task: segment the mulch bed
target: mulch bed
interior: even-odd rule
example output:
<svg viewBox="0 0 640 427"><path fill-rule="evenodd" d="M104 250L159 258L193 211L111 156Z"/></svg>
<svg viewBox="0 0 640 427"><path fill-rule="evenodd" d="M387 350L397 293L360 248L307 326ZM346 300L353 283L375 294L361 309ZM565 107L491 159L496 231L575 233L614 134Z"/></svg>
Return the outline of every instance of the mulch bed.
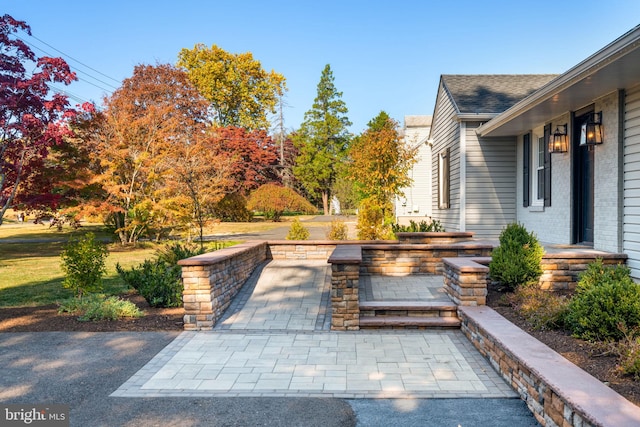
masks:
<svg viewBox="0 0 640 427"><path fill-rule="evenodd" d="M0 308L0 332L36 332L59 331L109 332L118 331L183 331L183 308L152 308L139 294L128 294L120 297L130 300L146 313L144 317L133 319L122 319L114 321L78 321L76 315L65 313L58 313L58 306L54 304L36 307Z"/></svg>
<svg viewBox="0 0 640 427"><path fill-rule="evenodd" d="M570 361L599 380L636 405L640 406L640 382L634 380L630 377L622 377L616 372L617 358L601 346L575 338L565 331L553 330L533 330L529 325L512 307L501 302L504 293L500 292L494 287L490 286L487 298L487 305L492 308L511 322L539 340Z"/></svg>

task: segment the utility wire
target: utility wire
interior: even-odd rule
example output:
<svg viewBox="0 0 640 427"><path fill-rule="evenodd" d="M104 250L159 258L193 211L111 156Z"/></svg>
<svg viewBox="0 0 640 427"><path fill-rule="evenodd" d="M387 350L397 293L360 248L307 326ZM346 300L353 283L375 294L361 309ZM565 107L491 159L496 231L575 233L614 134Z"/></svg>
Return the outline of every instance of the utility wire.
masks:
<svg viewBox="0 0 640 427"><path fill-rule="evenodd" d="M120 84L120 81L110 76L105 74L100 71L89 66L67 54L63 52L44 41L35 36L31 35L29 36L38 41L59 53L65 56L83 66L109 79L118 84Z"/></svg>
<svg viewBox="0 0 640 427"><path fill-rule="evenodd" d="M97 78L84 71L78 70L74 70L78 73L86 75L90 78L95 80L105 85L110 87L112 89L108 89L92 82L82 79L86 83L98 88L106 92L110 92L117 89L117 87L111 84ZM18 39L29 45L34 48L48 55L52 56L51 53L19 37L15 37ZM85 65L81 63L82 65L95 71L94 69ZM78 61L70 57L69 58L77 62Z"/></svg>

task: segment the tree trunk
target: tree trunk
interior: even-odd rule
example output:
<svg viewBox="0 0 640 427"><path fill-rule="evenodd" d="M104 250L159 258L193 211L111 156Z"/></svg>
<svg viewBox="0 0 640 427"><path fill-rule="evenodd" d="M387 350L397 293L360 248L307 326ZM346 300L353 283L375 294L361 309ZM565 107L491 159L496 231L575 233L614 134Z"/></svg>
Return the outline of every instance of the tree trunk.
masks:
<svg viewBox="0 0 640 427"><path fill-rule="evenodd" d="M322 198L324 215L330 215L329 204L329 192L327 191L323 191L322 194Z"/></svg>

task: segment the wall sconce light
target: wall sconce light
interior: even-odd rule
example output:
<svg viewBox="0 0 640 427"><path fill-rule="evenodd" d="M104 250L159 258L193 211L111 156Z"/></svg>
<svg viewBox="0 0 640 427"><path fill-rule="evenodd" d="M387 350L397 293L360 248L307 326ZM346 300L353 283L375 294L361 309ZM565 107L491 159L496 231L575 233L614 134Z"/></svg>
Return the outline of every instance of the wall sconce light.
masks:
<svg viewBox="0 0 640 427"><path fill-rule="evenodd" d="M563 125L557 125L555 130L552 135L549 142L549 152L554 153L564 153L568 151L568 146L567 123Z"/></svg>
<svg viewBox="0 0 640 427"><path fill-rule="evenodd" d="M591 113L587 115L586 121L582 124L581 128L580 145L583 146L591 146L603 143L603 134L602 115L602 111L597 113Z"/></svg>

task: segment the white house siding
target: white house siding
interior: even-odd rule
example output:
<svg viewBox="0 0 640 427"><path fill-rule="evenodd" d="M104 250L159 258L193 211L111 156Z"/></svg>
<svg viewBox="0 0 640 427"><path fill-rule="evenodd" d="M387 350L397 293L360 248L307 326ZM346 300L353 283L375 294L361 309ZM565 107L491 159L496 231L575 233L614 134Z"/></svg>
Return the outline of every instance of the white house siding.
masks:
<svg viewBox="0 0 640 427"><path fill-rule="evenodd" d="M416 156L417 162L409 172L409 176L413 179L413 183L410 187L402 189L404 196L397 197L396 204L396 219L399 224L408 225L410 219L418 222L426 220L432 216L432 179L431 175L432 161L431 147L426 142L428 138L431 126L412 126L409 122L405 128L404 140L407 147L416 149Z"/></svg>
<svg viewBox="0 0 640 427"><path fill-rule="evenodd" d="M626 92L625 107L624 134L624 205L623 228L623 250L629 257L627 263L631 269L633 278L640 279L640 87L636 87Z"/></svg>
<svg viewBox="0 0 640 427"><path fill-rule="evenodd" d="M571 153L555 153L551 155L552 168L551 173L552 184L551 206L533 206L523 207L523 139L521 135L518 139L516 162L517 167L516 180L517 188L516 209L517 221L526 227L528 231L533 231L541 242L553 244L571 244L571 194ZM569 124L571 117L567 114L556 118L552 122L552 130L557 125ZM535 174L532 169L530 176L531 180L535 179ZM536 127L544 125L546 123L539 123ZM535 156L532 152L532 161ZM535 197L532 192L531 198Z"/></svg>
<svg viewBox="0 0 640 427"><path fill-rule="evenodd" d="M620 124L619 111L619 93L615 92L595 101L595 112L603 111L604 143L595 147L594 184L594 249L617 253L621 250L620 203L621 186L619 171L621 167L619 133Z"/></svg>
<svg viewBox="0 0 640 427"><path fill-rule="evenodd" d="M466 231L474 232L474 237L496 239L504 227L516 220L516 147L515 138L485 138L478 140L475 130L481 123L475 122L466 122L466 158L465 225Z"/></svg>
<svg viewBox="0 0 640 427"><path fill-rule="evenodd" d="M432 167L432 216L442 224L446 231L460 231L460 222L459 218L460 206L460 181L459 177L460 169L459 143L460 139L459 124L456 118L453 103L441 84L439 89L432 123L431 138L433 142L432 153L433 158ZM438 154L448 148L450 149L450 209L438 209Z"/></svg>

